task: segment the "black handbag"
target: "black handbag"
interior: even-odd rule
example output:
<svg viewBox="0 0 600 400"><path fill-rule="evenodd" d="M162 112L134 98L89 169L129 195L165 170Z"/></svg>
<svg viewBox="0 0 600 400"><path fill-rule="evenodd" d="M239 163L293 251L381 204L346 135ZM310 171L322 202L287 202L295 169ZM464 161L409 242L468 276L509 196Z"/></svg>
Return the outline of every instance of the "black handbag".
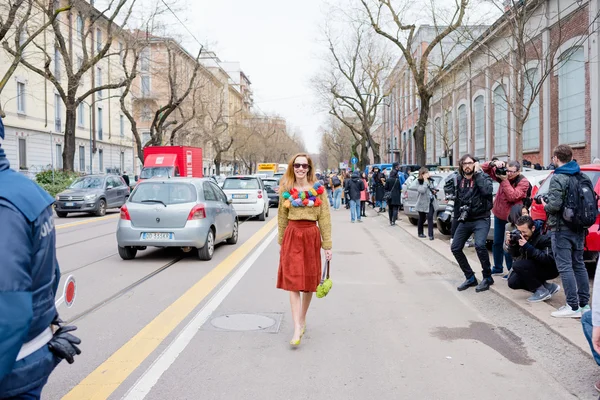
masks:
<svg viewBox="0 0 600 400"><path fill-rule="evenodd" d="M388 202L391 200L392 194L393 191L398 181L398 178L396 178L391 190L387 191L386 190L383 197L383 201Z"/></svg>

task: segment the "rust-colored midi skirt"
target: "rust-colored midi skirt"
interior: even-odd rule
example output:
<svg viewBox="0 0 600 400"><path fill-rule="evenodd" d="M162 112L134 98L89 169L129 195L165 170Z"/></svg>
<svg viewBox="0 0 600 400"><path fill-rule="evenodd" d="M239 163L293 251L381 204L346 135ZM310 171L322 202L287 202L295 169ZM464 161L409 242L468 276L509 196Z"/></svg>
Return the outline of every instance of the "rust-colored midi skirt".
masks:
<svg viewBox="0 0 600 400"><path fill-rule="evenodd" d="M302 220L298 221L290 220L285 232L281 247L277 284L277 288L289 291L315 292L321 278L321 236L320 231L315 221L310 221Z"/></svg>

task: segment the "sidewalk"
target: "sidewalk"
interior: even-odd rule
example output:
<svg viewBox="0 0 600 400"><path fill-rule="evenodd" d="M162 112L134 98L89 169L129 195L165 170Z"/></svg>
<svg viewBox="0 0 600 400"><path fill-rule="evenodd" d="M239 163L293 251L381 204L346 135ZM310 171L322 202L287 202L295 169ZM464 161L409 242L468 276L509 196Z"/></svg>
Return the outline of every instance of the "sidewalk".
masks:
<svg viewBox="0 0 600 400"><path fill-rule="evenodd" d="M553 281L562 286L561 290L548 301L539 303L529 303L525 300L532 294L523 290L512 290L500 276L494 276L495 283L491 286L491 290L511 302L520 309L578 348L591 358L590 349L583 333L579 319L561 319L552 317L550 313L566 303L565 297L560 277ZM417 227L408 222L407 216L401 211L396 225L411 235L417 240L425 242L433 250L458 267L457 263L450 249L449 236L441 235L436 227L434 231L435 240L431 241L418 238ZM474 248L464 248L465 253L478 279L481 279L481 267ZM379 215L388 223L388 217L387 212ZM373 210L369 215L374 215ZM457 285L461 283L457 281Z"/></svg>

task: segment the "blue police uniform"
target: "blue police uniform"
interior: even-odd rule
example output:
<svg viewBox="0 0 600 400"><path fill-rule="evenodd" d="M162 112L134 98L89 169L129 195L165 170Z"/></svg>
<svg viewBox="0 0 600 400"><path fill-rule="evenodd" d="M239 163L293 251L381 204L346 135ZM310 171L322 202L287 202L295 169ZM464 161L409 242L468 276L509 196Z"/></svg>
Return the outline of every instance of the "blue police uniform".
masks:
<svg viewBox="0 0 600 400"><path fill-rule="evenodd" d="M11 398L38 398L50 374L60 360L50 350L48 345L43 345L37 350L21 359L17 360L23 353L22 346L38 339L46 332L57 315L55 301L60 275L56 254L52 206L54 199L38 185L24 176L10 169L10 165L2 148L0 148L0 329L0 399ZM0 118L0 137L4 139L4 127Z"/></svg>

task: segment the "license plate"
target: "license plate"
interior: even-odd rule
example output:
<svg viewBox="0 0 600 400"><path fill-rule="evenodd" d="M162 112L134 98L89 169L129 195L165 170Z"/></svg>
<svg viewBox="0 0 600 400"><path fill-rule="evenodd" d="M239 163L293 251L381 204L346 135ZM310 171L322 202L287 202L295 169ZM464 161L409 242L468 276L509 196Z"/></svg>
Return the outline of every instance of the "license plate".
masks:
<svg viewBox="0 0 600 400"><path fill-rule="evenodd" d="M415 207L410 207L409 210L411 212L415 212Z"/></svg>
<svg viewBox="0 0 600 400"><path fill-rule="evenodd" d="M173 238L173 234L171 233L148 233L144 232L143 234L142 232L142 240L172 240Z"/></svg>
<svg viewBox="0 0 600 400"><path fill-rule="evenodd" d="M65 205L65 207L71 207L75 206L75 203L73 202L68 202L64 203Z"/></svg>
<svg viewBox="0 0 600 400"><path fill-rule="evenodd" d="M248 194L233 194L232 197L234 199L248 199Z"/></svg>

